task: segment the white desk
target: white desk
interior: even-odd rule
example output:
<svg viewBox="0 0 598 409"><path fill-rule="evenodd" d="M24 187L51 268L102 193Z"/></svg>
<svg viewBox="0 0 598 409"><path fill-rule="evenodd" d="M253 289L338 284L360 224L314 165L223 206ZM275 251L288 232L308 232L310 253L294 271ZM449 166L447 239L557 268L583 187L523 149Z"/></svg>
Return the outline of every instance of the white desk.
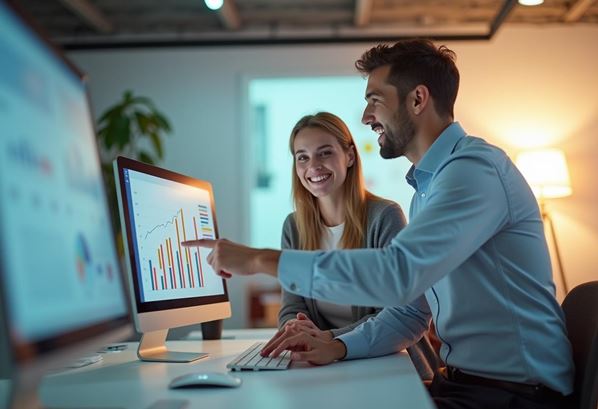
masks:
<svg viewBox="0 0 598 409"><path fill-rule="evenodd" d="M318 367L294 363L289 371L233 372L244 381L240 388L171 390L166 387L171 379L179 375L191 372L226 371L226 364L242 351L254 343L257 339L224 339L216 341L172 341L167 343L172 350L209 352L210 356L192 363L167 363L142 362L136 359L136 343L131 343L125 351L105 354L102 362L86 367L47 377L42 384L40 391L40 399L47 406L65 408L107 408L146 409L159 399L184 399L189 401L188 408L232 408L236 409L257 408L303 409L330 408L388 408L425 409L434 407L407 354L403 353L379 358L338 362L330 365Z"/></svg>

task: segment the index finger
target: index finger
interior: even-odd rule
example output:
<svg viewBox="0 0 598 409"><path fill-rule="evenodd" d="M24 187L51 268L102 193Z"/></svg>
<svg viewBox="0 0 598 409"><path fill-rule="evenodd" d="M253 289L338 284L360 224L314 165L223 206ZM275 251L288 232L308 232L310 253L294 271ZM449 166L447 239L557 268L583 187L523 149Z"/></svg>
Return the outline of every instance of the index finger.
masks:
<svg viewBox="0 0 598 409"><path fill-rule="evenodd" d="M274 350L278 348L280 344L291 337L292 337L299 333L296 331L289 331L287 327L285 327L276 334L266 345L261 352L262 356L270 356ZM278 354L271 356L275 358Z"/></svg>
<svg viewBox="0 0 598 409"><path fill-rule="evenodd" d="M206 239L201 239L197 240L190 240L181 242L182 247L200 247L213 248L216 242L216 240Z"/></svg>
<svg viewBox="0 0 598 409"><path fill-rule="evenodd" d="M272 357L276 358L277 357L286 350L291 350L295 352L297 348L298 349L308 350L311 346L312 337L304 333L299 333L289 337L280 342L280 344L274 349L272 353Z"/></svg>
<svg viewBox="0 0 598 409"><path fill-rule="evenodd" d="M261 355L264 356L268 356L270 351L272 350L273 345L277 344L278 339L284 334L284 328L282 329L277 331L276 333L264 346L261 351Z"/></svg>

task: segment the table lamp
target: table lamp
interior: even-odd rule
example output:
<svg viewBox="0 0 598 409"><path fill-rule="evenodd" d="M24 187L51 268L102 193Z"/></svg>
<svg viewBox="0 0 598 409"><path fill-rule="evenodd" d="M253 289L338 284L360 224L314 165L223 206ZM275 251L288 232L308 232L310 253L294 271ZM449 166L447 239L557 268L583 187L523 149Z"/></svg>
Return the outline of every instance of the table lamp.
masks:
<svg viewBox="0 0 598 409"><path fill-rule="evenodd" d="M565 294L568 294L568 287L560 255L553 221L545 205L545 200L550 199L564 197L571 195L572 191L567 164L563 151L559 149L540 149L522 152L518 155L516 161L517 166L526 179L539 202L542 217L544 222L549 226L558 267Z"/></svg>

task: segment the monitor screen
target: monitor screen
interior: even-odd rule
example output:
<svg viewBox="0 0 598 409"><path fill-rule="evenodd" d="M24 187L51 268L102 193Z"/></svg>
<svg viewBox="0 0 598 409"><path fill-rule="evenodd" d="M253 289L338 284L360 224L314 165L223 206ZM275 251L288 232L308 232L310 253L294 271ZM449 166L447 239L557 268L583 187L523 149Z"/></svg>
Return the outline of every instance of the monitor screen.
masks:
<svg viewBox="0 0 598 409"><path fill-rule="evenodd" d="M125 229L127 233L130 264L132 268L133 281L139 312L143 312L228 301L224 280L216 274L207 262L208 248L186 248L180 245L182 241L202 238L217 239L217 227L212 189L209 183L120 157L118 169L122 195L121 200L125 216Z"/></svg>
<svg viewBox="0 0 598 409"><path fill-rule="evenodd" d="M7 310L10 334L15 344L27 347L19 349L29 356L45 347L52 348L80 339L84 330L100 332L128 321L128 312L119 263L115 248L86 88L80 76L19 17L6 3L0 2L0 144L0 288Z"/></svg>

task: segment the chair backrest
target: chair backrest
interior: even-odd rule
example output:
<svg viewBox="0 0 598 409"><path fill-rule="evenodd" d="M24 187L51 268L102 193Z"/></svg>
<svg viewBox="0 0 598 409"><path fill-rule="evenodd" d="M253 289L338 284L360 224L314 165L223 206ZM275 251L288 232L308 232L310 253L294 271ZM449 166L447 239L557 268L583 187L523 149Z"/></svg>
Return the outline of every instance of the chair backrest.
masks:
<svg viewBox="0 0 598 409"><path fill-rule="evenodd" d="M575 373L575 384L574 395L577 409L596 409L598 404L598 281L593 281L575 287L566 297L562 305L565 314L569 340L572 346L574 363L576 368Z"/></svg>

